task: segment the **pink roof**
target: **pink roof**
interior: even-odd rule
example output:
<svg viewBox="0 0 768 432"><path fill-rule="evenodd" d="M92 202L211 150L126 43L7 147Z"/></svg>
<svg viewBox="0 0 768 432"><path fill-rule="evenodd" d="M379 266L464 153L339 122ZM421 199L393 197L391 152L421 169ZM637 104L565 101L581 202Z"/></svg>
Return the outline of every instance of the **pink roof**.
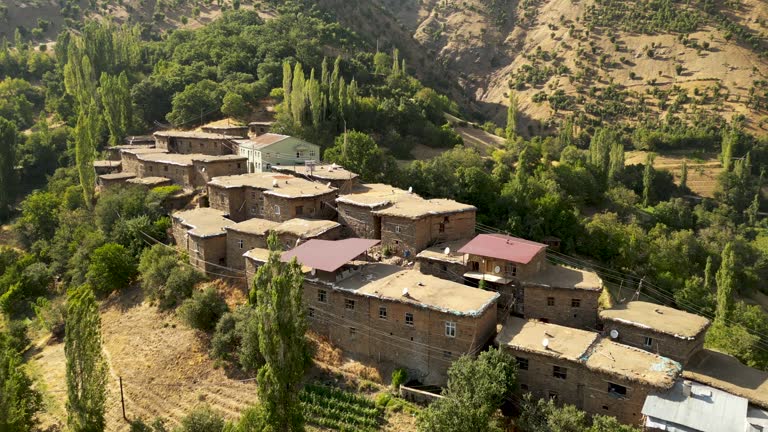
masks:
<svg viewBox="0 0 768 432"><path fill-rule="evenodd" d="M380 240L375 240L356 238L335 241L312 239L291 250L287 251L282 254L281 260L287 262L295 256L299 263L305 266L325 271L332 272L364 253L370 248L380 243Z"/></svg>
<svg viewBox="0 0 768 432"><path fill-rule="evenodd" d="M522 264L526 264L530 262L534 256L547 246L543 244L527 240L500 234L480 234L473 239L461 248L458 252L499 259Z"/></svg>

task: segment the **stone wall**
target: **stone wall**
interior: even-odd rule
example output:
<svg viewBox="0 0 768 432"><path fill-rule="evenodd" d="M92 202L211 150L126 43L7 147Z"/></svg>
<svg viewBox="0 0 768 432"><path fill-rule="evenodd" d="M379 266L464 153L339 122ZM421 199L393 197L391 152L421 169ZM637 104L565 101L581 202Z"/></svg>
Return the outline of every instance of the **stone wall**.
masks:
<svg viewBox="0 0 768 432"><path fill-rule="evenodd" d="M128 172L136 174L139 174L141 164L138 160L138 155L122 151L120 154L121 168L122 172Z"/></svg>
<svg viewBox="0 0 768 432"><path fill-rule="evenodd" d="M342 234L342 227L339 225L326 231L319 235L315 236L298 235L293 233L278 233L278 238L285 251L295 248L299 239L302 242L312 239L329 240L336 240L341 238Z"/></svg>
<svg viewBox="0 0 768 432"><path fill-rule="evenodd" d="M372 239L381 239L381 226L380 224L381 218L375 217L372 213L375 209L343 203L337 203L338 217L338 221L344 226L350 237L354 237Z"/></svg>
<svg viewBox="0 0 768 432"><path fill-rule="evenodd" d="M209 204L211 208L225 212L230 220L237 222L246 221L247 204L244 203L245 199L245 193L244 188L226 188L210 184L207 185Z"/></svg>
<svg viewBox="0 0 768 432"><path fill-rule="evenodd" d="M590 370L583 365L574 361L515 350L509 347L503 348L518 359L527 359L527 369L518 368L518 380L522 393L529 392L536 398L555 398L560 404L570 404L593 415L597 414L615 416L620 422L638 425L642 417L641 410L647 395L654 390L648 386L631 382ZM626 389L626 395L608 392L610 384L619 385ZM565 379L554 377L554 366L565 368L566 375Z"/></svg>
<svg viewBox="0 0 768 432"><path fill-rule="evenodd" d="M148 161L139 161L138 177L153 177L157 176L169 178L173 183L185 188L194 188L193 180L194 178L193 167L188 165L179 165L153 161Z"/></svg>
<svg viewBox="0 0 768 432"><path fill-rule="evenodd" d="M423 257L416 257L415 269L426 275L431 275L463 284L464 282L463 274L468 271L466 265L459 263L452 263L430 259Z"/></svg>
<svg viewBox="0 0 768 432"><path fill-rule="evenodd" d="M227 261L226 234L219 235L206 237L201 237L190 235L188 245L190 263L210 276L215 277L222 275L228 275L229 273L226 269Z"/></svg>
<svg viewBox="0 0 768 432"><path fill-rule="evenodd" d="M349 353L362 356L377 362L388 362L408 370L409 377L417 379L426 384L445 384L447 369L461 354L478 350L495 335L495 320L496 308L493 304L479 317L459 316L389 300L356 295L350 292L342 291L308 280L305 284L304 299L309 311L309 323L312 329L325 336L335 345ZM446 337L446 321L456 322L456 337ZM413 325L405 324L405 312L413 314ZM346 308L346 300L354 301L354 309ZM386 307L386 318L380 318L379 310ZM319 291L325 292L325 303L319 300Z"/></svg>
<svg viewBox="0 0 768 432"><path fill-rule="evenodd" d="M413 256L433 244L466 238L471 238L475 232L475 211L441 215L433 215L415 220L401 217L381 216L381 234L382 246L387 247L395 254Z"/></svg>
<svg viewBox="0 0 768 432"><path fill-rule="evenodd" d="M166 149L173 153L186 154L201 154L217 156L222 155L233 154L232 145L228 140L222 139L194 138L178 137L156 137L156 147Z"/></svg>
<svg viewBox="0 0 768 432"><path fill-rule="evenodd" d="M241 160L217 160L205 162L201 161L194 161L194 171L195 175L193 182L193 187L203 187L215 177L235 175L243 174L247 173L246 157Z"/></svg>
<svg viewBox="0 0 768 432"><path fill-rule="evenodd" d="M227 266L233 268L241 270L245 269L245 263L246 259L242 255L253 248L267 248L267 244L266 240L268 233L262 235L240 232L229 229L227 229ZM244 242L241 248L239 241Z"/></svg>
<svg viewBox="0 0 768 432"><path fill-rule="evenodd" d="M601 291L531 286L524 286L524 294L523 313L525 318L545 320L551 323L570 327L594 330L597 326L598 314L598 301ZM549 304L550 297L554 300L554 305ZM575 306L574 300L578 300L578 306Z"/></svg>
<svg viewBox="0 0 768 432"><path fill-rule="evenodd" d="M263 208L264 218L270 220L278 222L283 222L298 217L302 218L323 219L331 220L336 213L332 206L336 196L335 190L326 194L312 197L292 198L277 196L268 193L263 195Z"/></svg>
<svg viewBox="0 0 768 432"><path fill-rule="evenodd" d="M703 348L705 331L697 338L689 340L680 338L667 334L658 332L651 329L645 329L621 322L610 320L603 320L605 335L608 336L611 330L618 330L619 336L615 341L623 344L628 345L654 353L677 361L685 365L692 356ZM646 343L646 338L651 338L651 343L649 347Z"/></svg>

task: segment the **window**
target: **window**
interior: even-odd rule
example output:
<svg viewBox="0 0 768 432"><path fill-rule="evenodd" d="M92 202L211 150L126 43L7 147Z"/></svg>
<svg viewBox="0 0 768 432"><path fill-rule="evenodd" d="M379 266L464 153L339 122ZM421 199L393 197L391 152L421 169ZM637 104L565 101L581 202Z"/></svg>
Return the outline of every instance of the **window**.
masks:
<svg viewBox="0 0 768 432"><path fill-rule="evenodd" d="M519 357L515 357L518 367L518 369L523 370L528 370L529 366L529 361L527 358Z"/></svg>
<svg viewBox="0 0 768 432"><path fill-rule="evenodd" d="M299 205L301 206L296 206L295 211L296 216L300 216L303 215L303 206Z"/></svg>
<svg viewBox="0 0 768 432"><path fill-rule="evenodd" d="M445 324L445 335L448 337L456 337L456 322L447 321Z"/></svg>
<svg viewBox="0 0 768 432"><path fill-rule="evenodd" d="M314 317L315 315L315 309L311 307L309 308L308 309L308 316L310 317Z"/></svg>
<svg viewBox="0 0 768 432"><path fill-rule="evenodd" d="M572 299L571 302L571 307L574 308L579 308L581 300L579 299Z"/></svg>
<svg viewBox="0 0 768 432"><path fill-rule="evenodd" d="M296 158L300 158L301 156L300 152L296 152Z"/></svg>
<svg viewBox="0 0 768 432"><path fill-rule="evenodd" d="M237 163L237 168L240 169L241 167L241 163Z"/></svg>
<svg viewBox="0 0 768 432"><path fill-rule="evenodd" d="M553 366L553 377L560 379L564 379L563 380L567 378L567 368L562 367L558 366Z"/></svg>
<svg viewBox="0 0 768 432"><path fill-rule="evenodd" d="M479 271L480 265L480 263L476 261L471 261L470 264L472 271L476 271L475 272Z"/></svg>
<svg viewBox="0 0 768 432"><path fill-rule="evenodd" d="M252 206L250 210L251 212L251 214L258 214L258 207L256 206Z"/></svg>
<svg viewBox="0 0 768 432"><path fill-rule="evenodd" d="M353 336L354 335L355 335L357 330L355 329L357 328L351 327L349 329L349 334Z"/></svg>
<svg viewBox="0 0 768 432"><path fill-rule="evenodd" d="M653 339L650 337L646 337L648 336L644 337L644 341L643 343L644 347L648 348L652 348L653 344Z"/></svg>
<svg viewBox="0 0 768 432"><path fill-rule="evenodd" d="M508 263L505 265L505 269L506 273L512 276L516 276L516 267L514 264Z"/></svg>
<svg viewBox="0 0 768 432"><path fill-rule="evenodd" d="M405 324L411 326L415 325L414 324L414 318L412 313L405 313Z"/></svg>
<svg viewBox="0 0 768 432"><path fill-rule="evenodd" d="M349 299L345 299L345 309L350 310L354 310L355 308L355 300Z"/></svg>
<svg viewBox="0 0 768 432"><path fill-rule="evenodd" d="M547 297L547 306L554 306L555 304L555 298L553 297Z"/></svg>
<svg viewBox="0 0 768 432"><path fill-rule="evenodd" d="M152 172L153 170L153 166L149 165L151 166L148 166L148 171Z"/></svg>
<svg viewBox="0 0 768 432"><path fill-rule="evenodd" d="M395 232L399 234L400 232L401 234L401 228L398 224L396 227L395 225Z"/></svg>
<svg viewBox="0 0 768 432"><path fill-rule="evenodd" d="M526 384L520 384L520 386L521 390L526 391L529 389L528 385Z"/></svg>
<svg viewBox="0 0 768 432"><path fill-rule="evenodd" d="M274 211L275 215L280 215L280 207L277 205L274 206Z"/></svg>
<svg viewBox="0 0 768 432"><path fill-rule="evenodd" d="M168 166L166 165L162 168L164 168L164 171L168 171Z"/></svg>
<svg viewBox="0 0 768 432"><path fill-rule="evenodd" d="M318 290L317 300L320 302L324 303L327 302L327 292L324 290Z"/></svg>
<svg viewBox="0 0 768 432"><path fill-rule="evenodd" d="M379 318L382 319L386 320L387 318L387 308L383 306L380 306L379 309Z"/></svg>
<svg viewBox="0 0 768 432"><path fill-rule="evenodd" d="M243 249L244 247L244 241L241 239L240 239L237 241L239 249Z"/></svg>
<svg viewBox="0 0 768 432"><path fill-rule="evenodd" d="M608 389L609 394L616 396L626 396L627 392L627 388L623 386L609 382Z"/></svg>
<svg viewBox="0 0 768 432"><path fill-rule="evenodd" d="M557 392L553 391L549 391L548 394L549 399L555 401L559 398L559 396Z"/></svg>
<svg viewBox="0 0 768 432"><path fill-rule="evenodd" d="M449 351L445 350L444 352L443 350L443 357L447 359L451 358L452 357L452 353Z"/></svg>
<svg viewBox="0 0 768 432"><path fill-rule="evenodd" d="M251 194L252 199L256 199L257 195L255 191L252 191Z"/></svg>
<svg viewBox="0 0 768 432"><path fill-rule="evenodd" d="M315 151L314 150L310 150L309 152L309 156L312 157L316 156L315 155Z"/></svg>
<svg viewBox="0 0 768 432"><path fill-rule="evenodd" d="M444 233L445 231L445 225L444 223L440 223L439 226L439 233Z"/></svg>

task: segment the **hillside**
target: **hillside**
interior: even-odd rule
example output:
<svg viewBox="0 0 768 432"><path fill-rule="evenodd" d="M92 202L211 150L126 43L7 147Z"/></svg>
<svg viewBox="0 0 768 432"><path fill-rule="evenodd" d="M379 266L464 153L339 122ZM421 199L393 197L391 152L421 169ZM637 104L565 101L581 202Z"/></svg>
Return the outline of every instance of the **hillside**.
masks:
<svg viewBox="0 0 768 432"><path fill-rule="evenodd" d="M522 117L520 132L536 133L552 118L574 116L586 125L591 120L622 120L690 115L699 111L718 113L729 120L735 115L744 114L746 128L756 131L767 129L766 98L768 63L764 38L768 16L768 1L750 0L713 6L708 2L580 0L469 0L460 2L453 0L375 0L362 5L334 0L322 0L322 4L336 13L341 21L374 39L389 41L408 53L417 52L415 66L437 63L460 88L472 107L502 126L505 121L505 110L511 88L517 93ZM379 19L385 19L385 26L371 24Z"/></svg>

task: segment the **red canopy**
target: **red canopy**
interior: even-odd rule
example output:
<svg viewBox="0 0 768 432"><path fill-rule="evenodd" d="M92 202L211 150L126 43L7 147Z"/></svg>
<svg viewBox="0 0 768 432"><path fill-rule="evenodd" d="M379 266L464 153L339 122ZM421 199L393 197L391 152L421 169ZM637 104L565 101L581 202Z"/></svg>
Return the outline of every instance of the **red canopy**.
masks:
<svg viewBox="0 0 768 432"><path fill-rule="evenodd" d="M282 254L281 260L285 262L289 261L295 257L299 263L305 266L324 271L332 272L364 253L372 247L381 242L378 240L355 238L348 239L332 241L326 240L312 239L291 250L287 251Z"/></svg>

